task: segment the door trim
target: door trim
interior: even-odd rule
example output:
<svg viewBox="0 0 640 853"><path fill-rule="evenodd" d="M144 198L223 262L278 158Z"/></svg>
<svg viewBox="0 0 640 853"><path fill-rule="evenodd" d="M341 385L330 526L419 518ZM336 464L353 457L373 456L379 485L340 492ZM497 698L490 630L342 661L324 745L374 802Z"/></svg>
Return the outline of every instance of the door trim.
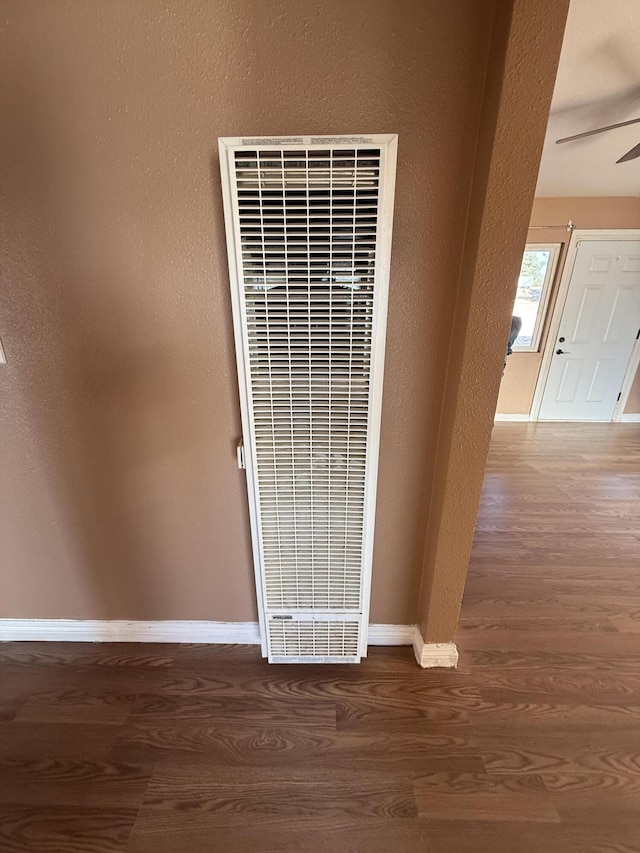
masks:
<svg viewBox="0 0 640 853"><path fill-rule="evenodd" d="M625 408L635 377L637 371L640 366L640 339L636 339L621 387L620 398L617 402L613 412L612 422L620 422L623 418Z"/></svg>
<svg viewBox="0 0 640 853"><path fill-rule="evenodd" d="M537 421L551 365L551 361L575 263L579 244L584 241L640 240L640 229L575 229L571 235L565 261L558 286L558 290L546 340L530 413L530 420ZM636 370L640 364L640 341L636 341L623 380L620 398L613 413L612 422L620 421L629 394Z"/></svg>

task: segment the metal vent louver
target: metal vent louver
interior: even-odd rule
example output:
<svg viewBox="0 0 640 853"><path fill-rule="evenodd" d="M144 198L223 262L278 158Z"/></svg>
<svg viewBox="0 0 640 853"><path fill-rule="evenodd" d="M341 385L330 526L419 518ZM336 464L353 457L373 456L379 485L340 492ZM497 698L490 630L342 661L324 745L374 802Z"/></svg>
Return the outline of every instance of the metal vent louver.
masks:
<svg viewBox="0 0 640 853"><path fill-rule="evenodd" d="M220 140L221 160L248 480L263 646L271 661L357 661L365 654L373 529L396 142L396 136Z"/></svg>

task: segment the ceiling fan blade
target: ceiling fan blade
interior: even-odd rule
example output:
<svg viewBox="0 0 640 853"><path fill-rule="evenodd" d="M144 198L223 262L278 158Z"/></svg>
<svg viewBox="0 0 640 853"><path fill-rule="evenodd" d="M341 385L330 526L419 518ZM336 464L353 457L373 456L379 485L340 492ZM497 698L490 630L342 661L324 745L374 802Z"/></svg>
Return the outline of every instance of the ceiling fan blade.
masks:
<svg viewBox="0 0 640 853"><path fill-rule="evenodd" d="M621 163L629 161L640 157L640 143L639 143L631 149L619 159L615 163Z"/></svg>
<svg viewBox="0 0 640 853"><path fill-rule="evenodd" d="M560 144L608 131L614 129L627 126L638 123L640 123L640 117L627 121L599 128L563 138L556 140L556 144Z"/></svg>

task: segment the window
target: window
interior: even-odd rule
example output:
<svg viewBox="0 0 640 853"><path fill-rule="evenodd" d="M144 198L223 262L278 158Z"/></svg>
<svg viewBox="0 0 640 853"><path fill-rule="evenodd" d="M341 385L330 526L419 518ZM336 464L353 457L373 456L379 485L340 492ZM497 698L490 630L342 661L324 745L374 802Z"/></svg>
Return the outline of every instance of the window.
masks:
<svg viewBox="0 0 640 853"><path fill-rule="evenodd" d="M543 245L535 244L527 244L523 257L514 306L513 314L520 317L522 321L522 328L513 346L513 351L528 352L535 352L539 350L541 334L560 249L560 244Z"/></svg>

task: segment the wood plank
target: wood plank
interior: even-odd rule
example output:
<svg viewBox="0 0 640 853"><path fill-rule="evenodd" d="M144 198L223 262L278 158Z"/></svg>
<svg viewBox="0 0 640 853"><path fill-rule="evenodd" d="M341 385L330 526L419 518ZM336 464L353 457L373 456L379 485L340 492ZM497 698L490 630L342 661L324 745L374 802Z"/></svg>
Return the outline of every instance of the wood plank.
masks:
<svg viewBox="0 0 640 853"><path fill-rule="evenodd" d="M252 697L242 698L226 696L222 697L142 694L128 715L130 722L144 724L169 723L190 724L209 723L213 720L221 727L246 726L272 726L301 725L336 728L336 708L333 702L312 701L301 703L292 703L286 699L273 697Z"/></svg>
<svg viewBox="0 0 640 853"><path fill-rule="evenodd" d="M151 776L151 767L122 763L118 764L101 761L84 761L64 759L48 759L40 758L36 760L0 759L0 803L31 805L101 806L141 806L145 792Z"/></svg>
<svg viewBox="0 0 640 853"><path fill-rule="evenodd" d="M36 759L40 757L49 758L88 759L93 760L106 758L113 746L118 732L118 727L106 724L22 722L15 720L0 724L0 758Z"/></svg>
<svg viewBox="0 0 640 853"><path fill-rule="evenodd" d="M173 813L143 810L136 822L126 853L175 853L182 850L191 853L211 853L215 851L232 851L236 853L287 853L338 853L391 853L434 853L427 822L412 818L388 819L378 817L365 820L325 820L307 821L303 829L297 827L295 820L275 826L263 825L258 828L252 823L248 825L220 826L215 815L204 813L182 815Z"/></svg>
<svg viewBox="0 0 640 853"><path fill-rule="evenodd" d="M560 823L560 816L554 807L541 779L535 775L494 777L486 773L459 773L442 772L420 776L414 781L414 788L419 816L438 820L497 821Z"/></svg>
<svg viewBox="0 0 640 853"><path fill-rule="evenodd" d="M396 732L391 738L386 731L356 731L298 725L261 727L248 725L222 729L216 725L165 725L151 726L127 723L110 753L111 760L135 763L157 763L193 766L204 765L212 769L235 767L276 767L288 770L303 767L332 767L338 770L352 768L355 772L384 768L398 772L412 773L453 760L456 767L468 767L477 760L478 752L469 726L446 723L431 723L419 732Z"/></svg>
<svg viewBox="0 0 640 853"><path fill-rule="evenodd" d="M137 814L137 809L117 807L109 808L70 806L31 806L4 804L0 812L0 849L9 853L75 853L119 853L124 850Z"/></svg>
<svg viewBox="0 0 640 853"><path fill-rule="evenodd" d="M354 774L346 768L343 772L301 769L289 770L284 774L274 768L256 769L238 768L214 774L208 769L192 768L160 767L154 773L145 797L144 813L168 812L178 816L206 813L209 825L235 826L252 822L260 826L280 825L295 819L297 826L327 824L350 820L365 821L372 818L390 819L418 817L411 777L384 772Z"/></svg>
<svg viewBox="0 0 640 853"><path fill-rule="evenodd" d="M632 826L621 825L598 825L586 826L578 822L564 821L561 825L555 824L516 822L480 821L474 822L449 820L445 821L425 821L425 831L428 835L431 853L508 853L596 853L638 853L637 837Z"/></svg>
<svg viewBox="0 0 640 853"><path fill-rule="evenodd" d="M498 667L494 670L487 668L483 673L481 696L494 701L550 702L554 701L583 704L617 704L634 706L640 704L640 674L631 674L615 672L604 673L600 672L556 670L531 671L525 670L504 670Z"/></svg>
<svg viewBox="0 0 640 853"><path fill-rule="evenodd" d="M346 666L328 667L302 667L282 666L266 667L264 662L239 671L219 670L214 673L192 669L185 670L164 681L159 690L160 694L186 697L233 698L274 697L293 703L328 701L364 701L386 706L422 708L428 705L435 686L469 686L473 682L466 673L434 671L430 673L416 669L415 657L410 669L399 677L390 672L372 673L370 667L347 672Z"/></svg>
<svg viewBox="0 0 640 853"><path fill-rule="evenodd" d="M18 722L41 723L57 722L62 723L95 723L121 725L127 718L136 700L135 696L130 694L122 696L117 694L70 690L56 690L38 694L28 699L20 708L16 715Z"/></svg>

